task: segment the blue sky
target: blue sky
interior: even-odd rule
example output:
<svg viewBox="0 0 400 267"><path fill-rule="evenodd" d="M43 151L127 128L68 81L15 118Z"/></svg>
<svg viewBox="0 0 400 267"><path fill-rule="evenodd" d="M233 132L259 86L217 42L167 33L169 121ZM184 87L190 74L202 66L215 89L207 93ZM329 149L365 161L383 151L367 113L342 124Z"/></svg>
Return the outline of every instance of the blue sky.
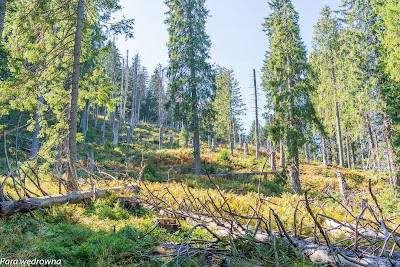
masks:
<svg viewBox="0 0 400 267"><path fill-rule="evenodd" d="M270 11L267 0L209 0L205 2L211 15L207 23L207 32L212 41L211 56L211 62L227 68L232 68L239 83L247 110L247 115L242 118L244 126L248 131L254 118L254 94L252 74L252 70L256 68L258 85L261 81L261 71L265 54L268 48L268 43L266 35L262 30L262 25L265 17L269 15ZM117 17L135 18L134 39L126 41L124 37L119 38L118 45L122 53L126 54L126 50L129 49L130 57L134 54L139 53L142 60L142 65L147 67L151 76L155 67L160 63L165 66L168 64L167 44L168 40L167 28L164 24L166 8L162 0L121 0L123 9ZM317 21L324 6L328 5L335 10L339 8L341 0L291 0L299 14L299 20L302 37L309 53L311 49L311 44L314 32L314 26ZM259 89L259 105L264 113L264 93Z"/></svg>

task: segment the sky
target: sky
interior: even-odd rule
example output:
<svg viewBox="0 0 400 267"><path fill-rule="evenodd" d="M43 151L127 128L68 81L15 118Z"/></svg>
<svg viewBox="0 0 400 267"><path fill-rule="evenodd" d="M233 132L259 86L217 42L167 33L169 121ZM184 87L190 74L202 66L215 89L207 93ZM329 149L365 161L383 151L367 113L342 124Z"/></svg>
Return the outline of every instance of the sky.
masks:
<svg viewBox="0 0 400 267"><path fill-rule="evenodd" d="M243 125L247 133L255 117L253 77L253 68L256 72L258 89L259 113L264 113L265 95L260 86L261 80L261 71L268 46L267 37L263 31L262 23L271 12L268 5L268 0L207 0L206 5L210 12L210 17L207 22L206 30L212 41L211 54L211 63L234 70L235 76L238 81L247 110L246 116L242 117ZM146 67L151 75L156 66L160 63L164 66L168 66L168 52L167 48L168 38L167 28L164 22L167 9L163 0L120 0L123 10L116 15L116 20L124 17L128 19L135 18L134 38L127 41L121 35L117 44L123 54L129 49L130 58L137 53L141 56L142 65ZM311 45L314 32L314 26L319 18L322 8L328 4L334 11L339 8L341 0L292 0L296 10L299 14L299 20L301 35L309 54L312 49Z"/></svg>

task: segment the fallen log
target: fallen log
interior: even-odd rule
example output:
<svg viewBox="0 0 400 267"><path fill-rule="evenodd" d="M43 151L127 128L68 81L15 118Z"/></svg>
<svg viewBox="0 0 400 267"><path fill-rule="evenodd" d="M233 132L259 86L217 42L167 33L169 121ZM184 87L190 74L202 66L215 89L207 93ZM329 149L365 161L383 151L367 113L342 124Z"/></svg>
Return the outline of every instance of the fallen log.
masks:
<svg viewBox="0 0 400 267"><path fill-rule="evenodd" d="M226 177L243 176L247 176L264 175L273 174L277 174L280 172L276 171L271 171L267 172L257 172L241 173L237 173L219 174L211 174L208 176L213 177Z"/></svg>
<svg viewBox="0 0 400 267"><path fill-rule="evenodd" d="M10 201L0 202L0 217L7 217L16 213L21 213L28 212L37 208L47 208L54 205L61 205L66 203L73 204L79 203L88 202L93 198L101 198L105 196L107 192L114 193L118 193L123 192L128 194L133 192L137 193L139 191L139 187L136 185L127 185L123 186L101 189L74 192L66 194L62 194L51 196L38 197L38 198L23 199L15 201Z"/></svg>

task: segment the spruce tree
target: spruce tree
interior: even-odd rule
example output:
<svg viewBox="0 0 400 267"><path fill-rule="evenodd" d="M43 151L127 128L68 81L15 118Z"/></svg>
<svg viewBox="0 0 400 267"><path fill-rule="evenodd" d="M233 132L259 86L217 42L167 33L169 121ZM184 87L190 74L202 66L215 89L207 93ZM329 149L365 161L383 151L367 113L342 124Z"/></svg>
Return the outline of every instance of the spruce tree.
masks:
<svg viewBox="0 0 400 267"><path fill-rule="evenodd" d="M168 51L170 60L169 71L170 82L168 90L171 97L166 106L173 106L174 117L176 121L187 120L189 124L189 131L193 132L194 167L195 173L200 173L201 168L200 149L200 118L203 106L208 102L211 94L211 84L212 80L211 67L207 61L211 44L209 37L206 33L205 28L207 18L209 13L205 6L205 0L166 0L165 2L169 9L165 23L168 25L169 39Z"/></svg>
<svg viewBox="0 0 400 267"><path fill-rule="evenodd" d="M292 182L292 186L295 193L301 194L301 186L299 176L299 150L305 143L305 127L310 122L316 122L315 112L309 96L311 92L312 88L306 78L308 66L305 47L301 39L298 21L298 14L295 10L290 0L274 0L269 3L272 12L263 25L266 33L269 39L270 47L267 53L265 63L263 69L264 74L263 79L263 86L267 94L268 103L275 113L275 118L270 127L269 130L275 143L282 137L286 140L291 167L290 171Z"/></svg>

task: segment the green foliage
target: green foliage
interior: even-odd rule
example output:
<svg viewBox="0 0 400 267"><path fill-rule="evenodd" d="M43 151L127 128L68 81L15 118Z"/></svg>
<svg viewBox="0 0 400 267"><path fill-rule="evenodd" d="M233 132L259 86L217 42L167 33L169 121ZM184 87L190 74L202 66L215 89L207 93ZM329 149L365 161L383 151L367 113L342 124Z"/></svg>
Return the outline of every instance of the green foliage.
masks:
<svg viewBox="0 0 400 267"><path fill-rule="evenodd" d="M230 154L227 150L223 149L218 153L217 158L217 160L222 163L226 163L225 164L230 162L231 161Z"/></svg>

